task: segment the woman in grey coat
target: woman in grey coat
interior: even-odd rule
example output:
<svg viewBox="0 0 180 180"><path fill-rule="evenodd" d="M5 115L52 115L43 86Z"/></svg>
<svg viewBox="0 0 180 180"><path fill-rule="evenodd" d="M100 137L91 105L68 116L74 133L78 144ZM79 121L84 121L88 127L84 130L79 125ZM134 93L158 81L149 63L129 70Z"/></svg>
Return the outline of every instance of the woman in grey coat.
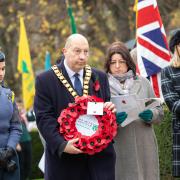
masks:
<svg viewBox="0 0 180 180"><path fill-rule="evenodd" d="M18 110L16 104L15 105L13 94L11 90L5 87L4 87L3 83L5 72L5 55L0 50L0 180L20 180L19 165L18 159L16 151L16 146L19 141L22 132L21 127Z"/></svg>
<svg viewBox="0 0 180 180"><path fill-rule="evenodd" d="M173 142L173 161L172 165L173 169L173 173L172 173L174 177L180 177L180 30L179 30L171 37L169 45L171 52L174 54L172 58L171 64L162 70L161 75L161 79L162 91L164 98L165 101L168 107L172 113L172 122Z"/></svg>
<svg viewBox="0 0 180 180"><path fill-rule="evenodd" d="M159 107L151 108L139 113L139 118L124 127L122 127L119 125L117 137L115 139L115 145L114 143L116 154L116 180L159 180L159 172L158 149L155 134L152 125L160 122L163 117L163 111L161 106L157 106ZM124 44L120 42L115 42L110 45L107 51L106 61L105 68L108 75L111 93L111 97L116 96L136 94L138 99L151 98L155 97L154 93L149 81L147 79L140 76L136 76L136 68L128 50ZM121 124L121 123L125 121L128 115L124 112L119 112L121 113L117 113L117 123Z"/></svg>

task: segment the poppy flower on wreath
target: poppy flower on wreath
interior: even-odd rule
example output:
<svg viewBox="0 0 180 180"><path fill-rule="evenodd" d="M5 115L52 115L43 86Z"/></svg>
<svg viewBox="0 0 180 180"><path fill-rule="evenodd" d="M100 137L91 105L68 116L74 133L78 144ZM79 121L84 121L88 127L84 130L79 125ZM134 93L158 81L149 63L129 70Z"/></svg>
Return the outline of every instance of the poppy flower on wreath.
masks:
<svg viewBox="0 0 180 180"><path fill-rule="evenodd" d="M103 100L102 99L95 96L83 96L79 97L76 97L74 103L70 103L68 107L62 111L58 119L58 122L60 126L59 129L60 134L64 136L65 140L70 140L75 138L79 138L78 142L73 145L78 148L87 154L92 155L96 153L100 152L108 146L108 145L116 135L117 131L116 117L114 113L106 108L103 109L103 115L87 115L87 110L88 102L103 102Z"/></svg>

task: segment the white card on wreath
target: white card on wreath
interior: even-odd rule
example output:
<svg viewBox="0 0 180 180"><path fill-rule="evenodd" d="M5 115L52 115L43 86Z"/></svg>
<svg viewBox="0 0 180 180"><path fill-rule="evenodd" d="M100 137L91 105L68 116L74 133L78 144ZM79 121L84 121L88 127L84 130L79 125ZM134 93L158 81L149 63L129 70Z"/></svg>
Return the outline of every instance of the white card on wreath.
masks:
<svg viewBox="0 0 180 180"><path fill-rule="evenodd" d="M103 102L88 102L87 109L87 115L103 115Z"/></svg>

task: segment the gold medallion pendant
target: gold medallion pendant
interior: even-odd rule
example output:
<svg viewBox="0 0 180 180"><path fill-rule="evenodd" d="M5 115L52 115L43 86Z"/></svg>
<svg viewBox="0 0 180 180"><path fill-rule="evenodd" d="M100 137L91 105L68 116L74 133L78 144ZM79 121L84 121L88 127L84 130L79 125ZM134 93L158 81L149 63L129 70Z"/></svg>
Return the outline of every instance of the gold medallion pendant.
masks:
<svg viewBox="0 0 180 180"><path fill-rule="evenodd" d="M79 95L77 93L74 89L66 79L60 70L58 69L57 65L54 65L52 68L54 72L58 78L63 84L74 98L75 98ZM85 68L85 75L83 83L83 96L88 95L89 85L89 83L91 76L92 73L91 68L89 65L86 65Z"/></svg>

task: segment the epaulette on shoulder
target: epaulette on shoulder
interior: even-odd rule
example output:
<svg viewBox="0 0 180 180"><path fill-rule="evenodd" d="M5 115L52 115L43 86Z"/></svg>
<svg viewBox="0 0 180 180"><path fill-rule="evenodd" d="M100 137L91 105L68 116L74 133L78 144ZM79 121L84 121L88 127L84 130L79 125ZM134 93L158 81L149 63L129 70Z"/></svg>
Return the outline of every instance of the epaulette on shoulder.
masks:
<svg viewBox="0 0 180 180"><path fill-rule="evenodd" d="M13 90L12 93L12 99L11 97L12 103L14 103L15 98L15 94Z"/></svg>
<svg viewBox="0 0 180 180"><path fill-rule="evenodd" d="M15 96L14 92L9 89L8 87L4 87L5 91L6 94L9 100L13 103L14 103L15 97Z"/></svg>
<svg viewBox="0 0 180 180"><path fill-rule="evenodd" d="M9 88L6 82L3 82L2 87L8 89L9 89Z"/></svg>

